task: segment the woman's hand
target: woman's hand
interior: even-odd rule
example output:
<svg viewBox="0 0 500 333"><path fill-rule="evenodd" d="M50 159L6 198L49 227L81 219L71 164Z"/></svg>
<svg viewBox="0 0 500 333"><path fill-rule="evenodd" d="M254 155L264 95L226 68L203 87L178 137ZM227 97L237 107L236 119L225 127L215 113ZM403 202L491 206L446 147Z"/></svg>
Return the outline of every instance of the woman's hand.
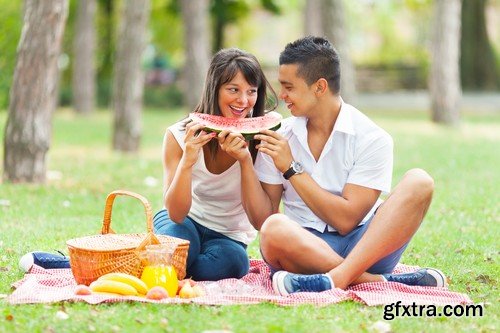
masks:
<svg viewBox="0 0 500 333"><path fill-rule="evenodd" d="M186 134L184 140L186 147L184 151L182 159L185 166L192 167L196 162L199 156L200 149L212 139L216 136L216 133L207 133L203 130L204 126L195 122L191 122L186 125Z"/></svg>
<svg viewBox="0 0 500 333"><path fill-rule="evenodd" d="M243 134L231 132L227 130L223 130L218 134L217 138L219 142L220 148L230 156L234 158L241 163L245 160L250 157L251 160L250 153L248 149L248 144L242 135Z"/></svg>

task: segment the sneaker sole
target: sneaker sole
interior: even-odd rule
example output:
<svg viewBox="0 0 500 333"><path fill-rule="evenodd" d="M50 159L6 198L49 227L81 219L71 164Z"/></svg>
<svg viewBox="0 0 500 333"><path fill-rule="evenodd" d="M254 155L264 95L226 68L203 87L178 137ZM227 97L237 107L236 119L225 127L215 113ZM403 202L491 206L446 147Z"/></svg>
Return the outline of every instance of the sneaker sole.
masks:
<svg viewBox="0 0 500 333"><path fill-rule="evenodd" d="M284 279L287 273L288 272L282 271L278 271L274 273L272 280L272 286L274 291L279 294L283 296L288 296L289 294L286 290L284 286Z"/></svg>
<svg viewBox="0 0 500 333"><path fill-rule="evenodd" d="M427 273L434 277L434 280L435 278L437 284L436 287L447 287L447 284L446 277L440 270L432 268L426 268Z"/></svg>

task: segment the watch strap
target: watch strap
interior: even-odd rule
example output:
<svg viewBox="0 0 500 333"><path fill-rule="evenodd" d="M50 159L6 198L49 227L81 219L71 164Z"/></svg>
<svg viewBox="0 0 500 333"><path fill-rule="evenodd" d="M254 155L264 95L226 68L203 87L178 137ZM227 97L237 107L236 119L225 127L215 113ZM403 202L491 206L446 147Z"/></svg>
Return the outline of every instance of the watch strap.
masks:
<svg viewBox="0 0 500 333"><path fill-rule="evenodd" d="M284 173L283 172L283 177L287 180L291 177L296 174L296 172L292 166Z"/></svg>

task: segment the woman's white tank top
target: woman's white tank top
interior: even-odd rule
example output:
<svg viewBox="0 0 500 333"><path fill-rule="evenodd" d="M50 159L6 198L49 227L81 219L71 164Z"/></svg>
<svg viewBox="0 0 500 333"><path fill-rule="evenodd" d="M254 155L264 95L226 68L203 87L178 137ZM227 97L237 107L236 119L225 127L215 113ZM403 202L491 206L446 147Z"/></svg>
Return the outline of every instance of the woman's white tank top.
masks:
<svg viewBox="0 0 500 333"><path fill-rule="evenodd" d="M241 242L247 244L255 239L257 232L250 223L241 203L241 172L239 163L235 162L230 168L220 174L213 174L206 168L203 149L201 149L198 159L192 169L192 201L190 210L188 215L198 223L206 227L225 235L230 238ZM184 135L185 137L184 120L173 125L168 128L175 138L183 151L185 150Z"/></svg>

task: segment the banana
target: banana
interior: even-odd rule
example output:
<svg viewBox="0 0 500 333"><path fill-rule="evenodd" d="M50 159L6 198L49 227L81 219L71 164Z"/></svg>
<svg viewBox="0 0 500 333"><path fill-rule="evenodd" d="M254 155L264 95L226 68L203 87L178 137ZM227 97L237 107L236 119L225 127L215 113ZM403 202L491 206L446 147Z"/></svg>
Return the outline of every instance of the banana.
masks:
<svg viewBox="0 0 500 333"><path fill-rule="evenodd" d="M132 275L124 273L109 273L99 277L98 281L99 280L103 280L114 281L125 283L133 287L140 294L144 295L147 293L148 289L147 285L141 280L138 278Z"/></svg>
<svg viewBox="0 0 500 333"><path fill-rule="evenodd" d="M138 294L136 289L130 285L125 283L111 280L100 280L98 279L90 284L90 289L95 292L105 292L118 294L127 296L130 295L136 296Z"/></svg>

